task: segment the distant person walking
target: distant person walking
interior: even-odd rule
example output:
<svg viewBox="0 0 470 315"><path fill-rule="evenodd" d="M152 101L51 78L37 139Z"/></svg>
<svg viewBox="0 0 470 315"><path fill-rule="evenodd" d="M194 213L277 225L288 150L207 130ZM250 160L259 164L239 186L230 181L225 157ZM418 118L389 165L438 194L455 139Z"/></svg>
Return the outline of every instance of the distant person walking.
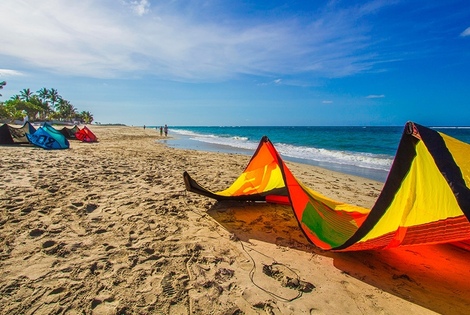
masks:
<svg viewBox="0 0 470 315"><path fill-rule="evenodd" d="M160 136L164 135L163 134L163 128L164 127L160 126Z"/></svg>
<svg viewBox="0 0 470 315"><path fill-rule="evenodd" d="M167 137L168 133L168 127L165 123L164 129L165 137Z"/></svg>

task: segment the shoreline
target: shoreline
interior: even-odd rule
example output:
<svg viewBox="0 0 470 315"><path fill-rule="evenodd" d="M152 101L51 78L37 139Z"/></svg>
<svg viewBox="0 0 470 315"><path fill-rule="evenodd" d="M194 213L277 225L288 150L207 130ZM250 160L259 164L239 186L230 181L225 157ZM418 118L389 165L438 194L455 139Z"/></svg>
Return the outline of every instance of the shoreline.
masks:
<svg viewBox="0 0 470 315"><path fill-rule="evenodd" d="M306 165L313 166L347 175L356 176L375 181L385 183L388 175L388 171L379 170L334 163L330 163L326 161L321 162L310 160L290 157L281 155L283 160ZM179 135L174 135L169 138L162 140L165 144L173 148L210 152L219 153L229 153L245 155L251 157L255 151L253 150L238 148L227 145L208 143L190 139L190 137L178 134Z"/></svg>
<svg viewBox="0 0 470 315"><path fill-rule="evenodd" d="M0 183L0 256L0 307L7 314L46 314L291 314L466 314L470 306L470 289L467 282L470 272L467 265L470 253L450 245L418 246L379 251L343 253L324 252L307 243L289 206L260 203L230 203L218 202L186 191L182 176L186 170L202 185L215 191L225 189L240 175L251 157L239 154L206 152L171 148L155 140L171 140L159 136L156 131L135 127L88 125L99 140L98 144L72 141L70 150L49 151L29 146L1 146L3 179ZM381 190L383 183L307 165L286 161L293 174L307 186L331 198L366 207L372 206ZM297 280L289 285L288 278Z"/></svg>

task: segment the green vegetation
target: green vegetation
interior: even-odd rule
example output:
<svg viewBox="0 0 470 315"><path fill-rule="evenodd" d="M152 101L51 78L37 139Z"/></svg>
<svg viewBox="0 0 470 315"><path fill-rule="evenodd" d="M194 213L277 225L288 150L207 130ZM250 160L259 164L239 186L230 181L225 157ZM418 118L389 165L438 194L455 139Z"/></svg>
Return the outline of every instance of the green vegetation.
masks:
<svg viewBox="0 0 470 315"><path fill-rule="evenodd" d="M6 85L6 81L1 81L0 84L0 90L4 88L3 87ZM0 94L1 97L3 95L1 94Z"/></svg>
<svg viewBox="0 0 470 315"><path fill-rule="evenodd" d="M15 95L3 103L0 103L0 119L10 121L19 120L23 120L26 115L30 121L56 120L66 122L73 122L77 121L83 123L90 124L93 120L93 115L88 111L79 112L70 102L59 95L57 90L52 88L50 89L43 88L34 93L29 88L21 90L19 94ZM0 83L0 90L7 83L4 81Z"/></svg>

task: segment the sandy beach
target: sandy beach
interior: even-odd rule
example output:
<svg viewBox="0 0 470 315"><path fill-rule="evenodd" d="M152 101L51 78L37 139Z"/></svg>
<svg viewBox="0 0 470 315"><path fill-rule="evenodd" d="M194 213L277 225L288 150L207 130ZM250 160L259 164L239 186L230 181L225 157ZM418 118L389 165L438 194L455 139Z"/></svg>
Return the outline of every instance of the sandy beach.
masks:
<svg viewBox="0 0 470 315"><path fill-rule="evenodd" d="M185 191L182 174L186 170L201 184L215 191L227 188L244 169L250 158L242 155L184 150L167 147L155 129L133 127L89 125L100 141L92 144L72 140L69 150L49 151L30 146L1 146L0 217L0 314L219 314L223 315L266 314L468 314L470 309L470 252L451 245L416 246L383 251L336 253L320 251L309 243L300 230L289 206L255 203L223 203ZM329 171L316 167L286 162L294 175L308 186L332 198L371 208L381 190L383 183Z"/></svg>

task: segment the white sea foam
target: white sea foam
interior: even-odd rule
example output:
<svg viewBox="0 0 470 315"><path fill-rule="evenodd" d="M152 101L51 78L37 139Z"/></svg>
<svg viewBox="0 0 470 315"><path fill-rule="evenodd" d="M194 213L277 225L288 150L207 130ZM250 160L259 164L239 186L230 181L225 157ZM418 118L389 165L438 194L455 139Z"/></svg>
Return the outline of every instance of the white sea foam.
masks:
<svg viewBox="0 0 470 315"><path fill-rule="evenodd" d="M330 163L345 166L351 166L384 171L389 171L392 161L392 157L374 154L329 150L320 148L296 146L288 144L278 143L274 143L276 148L282 157L287 157L320 163ZM185 130L177 129L172 129L171 131L178 134L186 136L192 140L205 143L231 147L235 149L256 150L258 142L249 141L247 137L223 137L209 134L205 135L200 134Z"/></svg>
<svg viewBox="0 0 470 315"><path fill-rule="evenodd" d="M333 163L341 165L346 165L372 169L388 171L390 168L392 162L392 158L375 154L339 151L306 147L294 146L286 144L275 144L276 148L281 155L306 160L310 160L318 162L322 162Z"/></svg>
<svg viewBox="0 0 470 315"><path fill-rule="evenodd" d="M213 144L226 146L243 149L254 150L257 148L258 143L250 142L247 138L231 137L220 137L212 135L198 135L190 137L191 140L193 140Z"/></svg>
<svg viewBox="0 0 470 315"><path fill-rule="evenodd" d="M194 136L198 135L198 134L188 130L180 129L169 129L170 132L186 136Z"/></svg>
<svg viewBox="0 0 470 315"><path fill-rule="evenodd" d="M431 127L429 128L436 129L470 129L470 126L438 126L440 127L436 126L435 127Z"/></svg>

